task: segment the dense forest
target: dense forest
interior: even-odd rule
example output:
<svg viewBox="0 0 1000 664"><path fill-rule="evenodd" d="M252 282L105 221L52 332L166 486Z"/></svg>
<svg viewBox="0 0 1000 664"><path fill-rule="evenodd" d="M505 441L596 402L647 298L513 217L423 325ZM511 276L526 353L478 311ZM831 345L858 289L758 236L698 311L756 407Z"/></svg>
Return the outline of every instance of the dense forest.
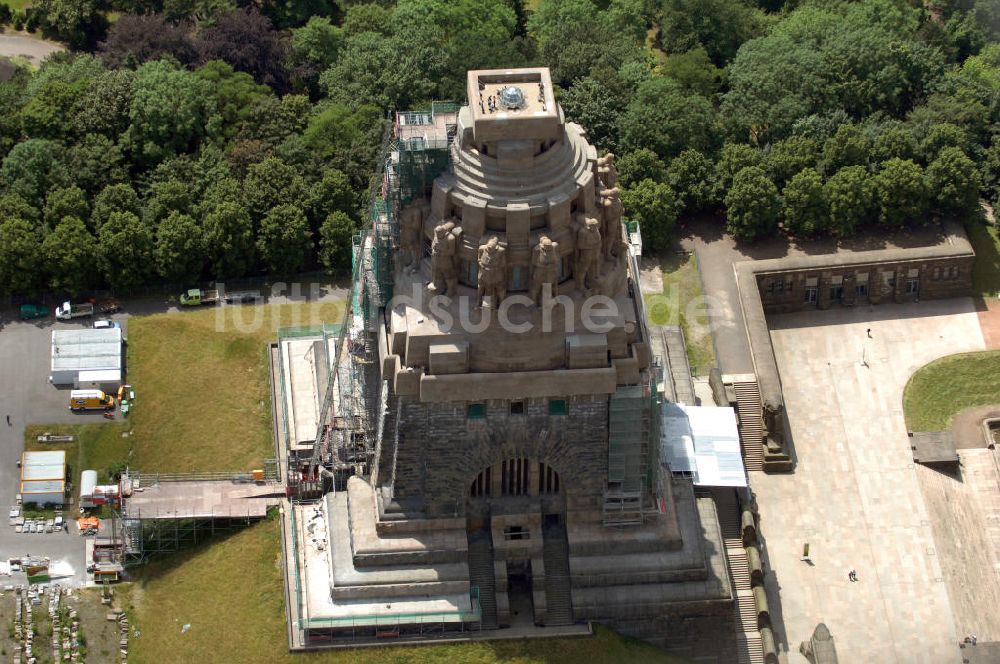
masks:
<svg viewBox="0 0 1000 664"><path fill-rule="evenodd" d="M14 295L53 291L73 294L103 285L129 292L157 282L176 283L349 267L350 237L360 225L388 110L426 108L435 99L462 100L467 68L549 65L568 119L582 123L599 149L617 154L627 214L642 221L646 243L654 249L667 247L679 217L716 212L720 223L743 241L771 234L848 236L865 228L925 224L942 215L966 216L1000 195L1000 3L995 0L544 0L377 0L34 0L27 9L10 10L0 1L0 22L64 42L71 51L51 56L38 70L22 66L0 89L0 292Z"/></svg>

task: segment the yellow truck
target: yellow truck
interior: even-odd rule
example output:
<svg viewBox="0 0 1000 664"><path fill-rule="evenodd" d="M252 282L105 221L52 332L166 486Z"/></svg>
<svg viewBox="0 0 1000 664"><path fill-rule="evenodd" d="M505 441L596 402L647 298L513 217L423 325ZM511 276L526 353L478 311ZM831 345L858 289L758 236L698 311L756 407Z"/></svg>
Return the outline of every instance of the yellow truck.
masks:
<svg viewBox="0 0 1000 664"><path fill-rule="evenodd" d="M100 390L92 389L85 390L72 390L70 394L70 410L74 411L102 409L107 410L113 409L115 405L114 397Z"/></svg>

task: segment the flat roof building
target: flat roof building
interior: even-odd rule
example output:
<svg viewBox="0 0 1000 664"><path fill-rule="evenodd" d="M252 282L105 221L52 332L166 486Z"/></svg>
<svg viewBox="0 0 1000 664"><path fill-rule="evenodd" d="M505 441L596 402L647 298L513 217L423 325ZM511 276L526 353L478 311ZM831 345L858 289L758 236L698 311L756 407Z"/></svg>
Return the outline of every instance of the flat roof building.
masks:
<svg viewBox="0 0 1000 664"><path fill-rule="evenodd" d="M27 451L22 454L20 491L24 503L35 503L39 505L51 504L60 505L64 503L65 497L66 455L65 450L54 450L52 451Z"/></svg>
<svg viewBox="0 0 1000 664"><path fill-rule="evenodd" d="M56 385L70 385L80 388L115 388L122 383L123 363L122 334L120 327L109 329L78 329L56 330L52 332L50 382Z"/></svg>

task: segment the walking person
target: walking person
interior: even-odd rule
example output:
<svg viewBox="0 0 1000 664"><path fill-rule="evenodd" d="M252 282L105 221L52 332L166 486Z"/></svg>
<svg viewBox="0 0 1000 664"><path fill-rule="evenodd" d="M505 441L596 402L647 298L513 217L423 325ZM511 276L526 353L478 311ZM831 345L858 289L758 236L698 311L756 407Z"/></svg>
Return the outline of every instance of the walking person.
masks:
<svg viewBox="0 0 1000 664"><path fill-rule="evenodd" d="M869 339L873 338L871 332L871 328L868 328L866 332Z"/></svg>
<svg viewBox="0 0 1000 664"><path fill-rule="evenodd" d="M12 426L11 418L9 414L7 414L6 417L6 421L8 426Z"/></svg>

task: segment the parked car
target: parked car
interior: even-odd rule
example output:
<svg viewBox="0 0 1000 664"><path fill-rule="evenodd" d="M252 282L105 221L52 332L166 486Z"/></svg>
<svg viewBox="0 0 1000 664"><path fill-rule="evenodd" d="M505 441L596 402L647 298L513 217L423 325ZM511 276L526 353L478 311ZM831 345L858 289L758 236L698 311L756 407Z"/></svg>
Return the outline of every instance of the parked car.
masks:
<svg viewBox="0 0 1000 664"><path fill-rule="evenodd" d="M24 528L24 524L16 524L15 527L15 533L22 533Z"/></svg>
<svg viewBox="0 0 1000 664"><path fill-rule="evenodd" d="M54 520L54 526L55 530L60 531L64 530L64 521L63 516L57 515Z"/></svg>
<svg viewBox="0 0 1000 664"><path fill-rule="evenodd" d="M23 533L32 533L34 525L34 520L29 519L24 522L23 527Z"/></svg>
<svg viewBox="0 0 1000 664"><path fill-rule="evenodd" d="M92 324L93 329L120 329L122 325L118 322L110 319L97 319Z"/></svg>
<svg viewBox="0 0 1000 664"><path fill-rule="evenodd" d="M54 529L54 519L49 519L46 521L45 528L45 532L48 533L52 533Z"/></svg>
<svg viewBox="0 0 1000 664"><path fill-rule="evenodd" d="M30 304L24 304L20 306L20 320L27 320L49 316L49 308L40 305Z"/></svg>

